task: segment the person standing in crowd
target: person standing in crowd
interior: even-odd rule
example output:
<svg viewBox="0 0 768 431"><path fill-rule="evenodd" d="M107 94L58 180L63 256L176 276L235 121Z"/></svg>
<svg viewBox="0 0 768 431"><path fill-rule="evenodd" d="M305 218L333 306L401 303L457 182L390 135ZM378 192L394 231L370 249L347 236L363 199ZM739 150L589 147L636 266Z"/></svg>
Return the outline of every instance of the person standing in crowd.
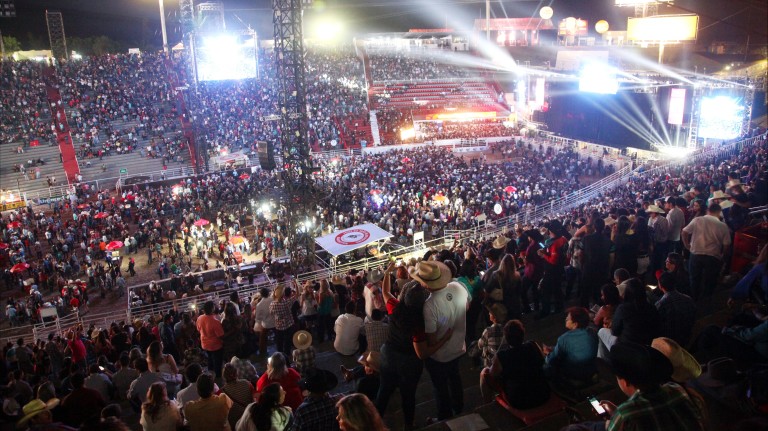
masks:
<svg viewBox="0 0 768 431"><path fill-rule="evenodd" d="M294 325L294 320L291 308L294 300L286 298L284 294L285 290L284 286L280 285L275 288L273 295L273 300L269 307L270 313L274 319L275 323L275 342L277 350L287 356L291 355L292 333L292 329Z"/></svg>
<svg viewBox="0 0 768 431"><path fill-rule="evenodd" d="M682 251L681 232L685 224L685 216L683 211L680 206L680 199L682 199L683 208L687 207L687 203L683 198L675 197L668 197L665 203L665 208L667 212L666 218L668 222L669 229L668 236L668 251L679 253Z"/></svg>
<svg viewBox="0 0 768 431"><path fill-rule="evenodd" d="M731 244L731 237L727 225L720 220L722 210L720 204L714 203L709 205L706 216L694 218L682 231L683 244L691 253L689 262L690 274L690 284L692 296L694 300L711 295L718 282L723 256L728 254Z"/></svg>
<svg viewBox="0 0 768 431"><path fill-rule="evenodd" d="M580 307L589 308L591 303L598 303L599 290L601 286L610 280L610 260L611 250L613 245L611 241L604 233L605 223L602 218L597 217L593 222L594 232L585 236L582 241L583 245L582 260L582 275L580 285Z"/></svg>
<svg viewBox="0 0 768 431"><path fill-rule="evenodd" d="M545 243L543 248L537 250L538 255L542 257L546 262L544 273L541 282L541 300L542 306L541 311L538 317L543 318L553 312L557 313L562 311L564 307L564 300L561 285L565 272L565 265L567 258L567 251L568 241L563 235L563 228L561 223L557 220L551 220L545 224L545 228L549 236Z"/></svg>
<svg viewBox="0 0 768 431"><path fill-rule="evenodd" d="M656 205L650 205L647 210L649 217L648 223L651 233L652 244L651 261L651 268L654 272L659 269L663 268L663 264L668 252L669 226L667 219L664 217L665 211Z"/></svg>
<svg viewBox="0 0 768 431"><path fill-rule="evenodd" d="M204 314L198 317L196 324L197 329L200 334L200 338L201 346L208 356L209 366L215 377L221 375L221 370L223 363L223 339L225 332L221 323L215 314L215 303L212 301L206 301L203 308Z"/></svg>
<svg viewBox="0 0 768 431"><path fill-rule="evenodd" d="M266 357L267 351L267 344L269 333L274 332L275 324L274 316L270 312L270 306L273 300L270 290L264 287L259 290L259 300L254 309L254 331L259 335L259 356Z"/></svg>
<svg viewBox="0 0 768 431"><path fill-rule="evenodd" d="M466 321L466 312L468 305L468 292L460 283L451 281L453 277L448 266L443 263L435 261L422 261L410 270L410 276L431 292L424 305L424 327L428 345L436 345L447 332L452 331L449 340L426 359L425 364L430 376L437 402L438 420L444 420L460 414L464 407L463 390L459 368L459 359L466 351L465 339Z"/></svg>

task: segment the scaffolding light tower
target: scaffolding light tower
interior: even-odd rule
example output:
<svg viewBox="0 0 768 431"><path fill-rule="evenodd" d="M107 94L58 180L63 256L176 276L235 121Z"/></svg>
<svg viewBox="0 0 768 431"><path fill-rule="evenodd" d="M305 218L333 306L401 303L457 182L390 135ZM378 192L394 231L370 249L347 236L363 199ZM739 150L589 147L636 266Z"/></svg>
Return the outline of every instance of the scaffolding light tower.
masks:
<svg viewBox="0 0 768 431"><path fill-rule="evenodd" d="M274 51L278 82L278 111L280 130L279 140L282 165L283 190L286 196L286 204L288 224L286 234L287 246L290 252L291 267L294 274L314 266L314 238L313 213L323 193L320 186L314 181L312 174L316 171L313 166L308 138L308 122L306 105L305 70L305 54L303 42L302 4L307 4L306 0L273 0Z"/></svg>
<svg viewBox="0 0 768 431"><path fill-rule="evenodd" d="M52 55L55 59L59 60L63 59L68 61L68 53L62 15L60 11L50 11L46 10L46 19L50 44Z"/></svg>
<svg viewBox="0 0 768 431"><path fill-rule="evenodd" d="M226 30L226 26L224 12L224 7L223 2L206 2L197 4L197 14L199 26L198 32L203 33L218 33Z"/></svg>

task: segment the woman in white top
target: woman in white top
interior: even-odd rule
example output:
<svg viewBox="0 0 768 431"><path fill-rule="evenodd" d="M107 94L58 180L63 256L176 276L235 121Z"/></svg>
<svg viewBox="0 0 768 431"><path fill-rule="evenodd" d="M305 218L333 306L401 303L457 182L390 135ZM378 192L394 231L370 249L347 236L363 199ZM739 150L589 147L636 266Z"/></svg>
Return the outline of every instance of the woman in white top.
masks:
<svg viewBox="0 0 768 431"><path fill-rule="evenodd" d="M258 401L250 404L246 408L244 413L236 424L235 431L280 431L293 429L294 423L294 419L290 407L282 406L286 393L278 383L272 383L264 388L261 393Z"/></svg>
<svg viewBox="0 0 768 431"><path fill-rule="evenodd" d="M140 422L144 431L172 431L179 430L183 424L179 408L175 401L170 401L167 394L166 385L162 382L155 382L150 387L147 393L147 400L142 406Z"/></svg>
<svg viewBox="0 0 768 431"><path fill-rule="evenodd" d="M318 310L318 303L315 297L315 293L310 282L306 281L303 287L303 291L300 297L301 314L298 319L304 323L304 328L311 332L316 322Z"/></svg>
<svg viewBox="0 0 768 431"><path fill-rule="evenodd" d="M172 374L178 374L178 367L172 355L162 353L163 345L161 341L153 341L147 348L146 354L148 366L150 371Z"/></svg>

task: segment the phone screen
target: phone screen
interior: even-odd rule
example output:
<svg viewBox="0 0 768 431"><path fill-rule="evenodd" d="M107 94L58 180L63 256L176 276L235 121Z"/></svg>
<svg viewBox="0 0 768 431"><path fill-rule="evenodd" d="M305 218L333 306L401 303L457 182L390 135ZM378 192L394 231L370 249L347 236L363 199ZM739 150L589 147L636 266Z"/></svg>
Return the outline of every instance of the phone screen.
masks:
<svg viewBox="0 0 768 431"><path fill-rule="evenodd" d="M597 414L602 416L603 415L607 413L605 409L595 397L590 397L588 400Z"/></svg>
<svg viewBox="0 0 768 431"><path fill-rule="evenodd" d="M541 248L545 248L545 247L544 243L541 243L540 241L539 245Z"/></svg>

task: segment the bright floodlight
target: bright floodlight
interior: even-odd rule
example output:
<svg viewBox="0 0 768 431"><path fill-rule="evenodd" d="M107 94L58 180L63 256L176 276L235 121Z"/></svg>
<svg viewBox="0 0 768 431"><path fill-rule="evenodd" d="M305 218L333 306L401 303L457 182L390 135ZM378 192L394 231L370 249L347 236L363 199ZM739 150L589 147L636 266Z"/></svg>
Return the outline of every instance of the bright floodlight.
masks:
<svg viewBox="0 0 768 431"><path fill-rule="evenodd" d="M608 65L599 63L587 63L582 69L579 82L579 91L584 92L604 94L616 94L618 90L619 84L616 78L616 70Z"/></svg>
<svg viewBox="0 0 768 431"><path fill-rule="evenodd" d="M201 81L239 79L252 78L256 76L256 61L254 40L241 41L236 35L220 34L204 37L200 47L197 51L197 58L198 76Z"/></svg>
<svg viewBox="0 0 768 431"><path fill-rule="evenodd" d="M653 145L657 148L658 152L662 154L665 158L680 159L684 158L695 150L691 148L660 144Z"/></svg>
<svg viewBox="0 0 768 431"><path fill-rule="evenodd" d="M595 23L595 29L597 33L602 34L608 31L610 27L608 22L605 20L600 20Z"/></svg>
<svg viewBox="0 0 768 431"><path fill-rule="evenodd" d="M320 40L330 41L335 40L339 38L343 30L343 26L341 22L337 20L327 19L321 19L315 23L315 37Z"/></svg>
<svg viewBox="0 0 768 431"><path fill-rule="evenodd" d="M738 99L728 96L716 96L712 97L704 97L701 102L699 136L703 138L722 139L732 139L737 138L740 134L745 108Z"/></svg>
<svg viewBox="0 0 768 431"><path fill-rule="evenodd" d="M550 6L545 6L540 9L539 14L542 19L547 20L553 17L553 10Z"/></svg>

